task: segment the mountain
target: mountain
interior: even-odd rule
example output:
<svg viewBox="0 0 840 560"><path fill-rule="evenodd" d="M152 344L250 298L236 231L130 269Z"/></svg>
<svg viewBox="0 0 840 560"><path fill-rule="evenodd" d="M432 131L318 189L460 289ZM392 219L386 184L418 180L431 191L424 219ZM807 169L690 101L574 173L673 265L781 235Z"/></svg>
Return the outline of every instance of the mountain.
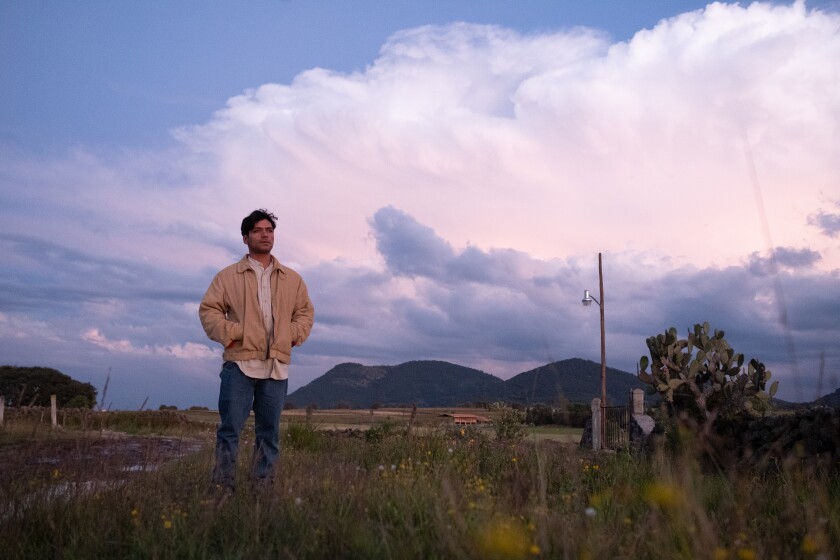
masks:
<svg viewBox="0 0 840 560"><path fill-rule="evenodd" d="M521 373L505 382L506 393L505 400L525 404L560 402L564 401L582 403L588 403L601 394L600 363L575 358L554 362L526 372ZM635 375L614 368L606 367L607 404L611 406L628 404L631 389L644 389L644 386Z"/></svg>
<svg viewBox="0 0 840 560"><path fill-rule="evenodd" d="M600 394L600 364L582 359L571 359L551 363L536 369L521 373L506 381L482 371L442 361L413 361L394 366L366 366L356 363L339 364L318 378L287 396L287 402L300 407L314 405L320 408L347 406L354 408L366 408L373 405L390 406L415 404L419 407L441 407L462 405L468 403L502 401L529 404L566 401L587 403ZM643 387L635 375L607 367L608 404L627 404L630 389Z"/></svg>
<svg viewBox="0 0 840 560"><path fill-rule="evenodd" d="M504 382L499 378L478 370L441 361L412 361L394 366L366 366L355 363L345 363L337 365L322 376L287 396L287 402L300 406L315 405L320 408L334 408L338 406L348 406L354 408L366 408L376 404L384 406L410 405L415 404L419 407L453 406L477 400L492 401L502 399Z"/></svg>
<svg viewBox="0 0 840 560"><path fill-rule="evenodd" d="M817 405L837 408L840 408L840 389L837 389L832 393L819 398L813 403Z"/></svg>

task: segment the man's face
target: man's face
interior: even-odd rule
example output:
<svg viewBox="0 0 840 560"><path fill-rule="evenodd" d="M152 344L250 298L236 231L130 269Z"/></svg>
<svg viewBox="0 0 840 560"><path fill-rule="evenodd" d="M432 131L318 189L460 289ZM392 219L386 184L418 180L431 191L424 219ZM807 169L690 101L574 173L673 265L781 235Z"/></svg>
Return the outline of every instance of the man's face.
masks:
<svg viewBox="0 0 840 560"><path fill-rule="evenodd" d="M274 229L269 220L263 219L256 223L247 236L243 236L243 241L248 247L249 253L256 254L267 254L271 252L274 242Z"/></svg>

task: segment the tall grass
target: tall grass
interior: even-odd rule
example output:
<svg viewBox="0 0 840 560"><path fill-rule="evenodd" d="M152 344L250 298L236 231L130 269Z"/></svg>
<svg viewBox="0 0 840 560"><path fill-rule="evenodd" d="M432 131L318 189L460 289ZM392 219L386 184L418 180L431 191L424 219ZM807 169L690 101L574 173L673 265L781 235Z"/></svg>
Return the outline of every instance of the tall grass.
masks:
<svg viewBox="0 0 840 560"><path fill-rule="evenodd" d="M59 495L29 490L53 483L51 471L35 473L22 464L5 464L16 471L1 488L9 513L0 522L3 556L10 558L396 558L507 558L636 558L737 559L764 558L835 558L840 546L840 483L835 472L816 472L792 462L771 474L703 470L687 449L676 456L660 450L649 456L590 452L556 442L491 438L474 429L442 429L413 433L394 425L361 437L316 430L299 423L285 427L283 454L274 486L250 488L246 476L253 436L246 433L237 492L222 504L206 492L211 459L210 448L158 469L109 486L110 475L92 465ZM83 484L85 480L105 481L98 485Z"/></svg>

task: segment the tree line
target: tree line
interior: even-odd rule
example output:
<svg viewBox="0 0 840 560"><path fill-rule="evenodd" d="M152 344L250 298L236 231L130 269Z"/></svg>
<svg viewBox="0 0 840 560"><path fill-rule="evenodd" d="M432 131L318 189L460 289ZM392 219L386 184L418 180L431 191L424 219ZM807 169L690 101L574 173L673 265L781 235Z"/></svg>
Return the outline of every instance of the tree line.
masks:
<svg viewBox="0 0 840 560"><path fill-rule="evenodd" d="M3 397L7 406L17 407L26 406L50 406L50 395L56 395L57 406L67 408L82 408L91 409L96 405L97 391L91 384L78 381L52 368L42 367L23 367L6 365L0 367L0 397Z"/></svg>

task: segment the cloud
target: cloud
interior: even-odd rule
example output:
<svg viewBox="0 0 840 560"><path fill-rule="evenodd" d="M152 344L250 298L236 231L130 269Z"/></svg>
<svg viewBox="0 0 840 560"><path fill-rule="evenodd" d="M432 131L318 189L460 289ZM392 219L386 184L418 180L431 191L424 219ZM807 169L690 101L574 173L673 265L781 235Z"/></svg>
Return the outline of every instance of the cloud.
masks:
<svg viewBox="0 0 840 560"><path fill-rule="evenodd" d="M579 305L583 288L597 289L597 260L547 261L511 251L455 247L407 213L391 206L379 210L369 222L387 268L385 275L357 270L346 277L352 289L342 286L339 265L331 271L330 294L354 293L355 310L359 320L330 325L328 331L319 330L312 340L317 352L322 344L338 355L367 355L374 360L384 356L398 357L381 363L423 358L446 359L460 363L477 364L504 378L524 370L527 364L538 364L572 355L598 360L598 314ZM745 265L720 268L656 268L669 260L651 254L613 253L605 254L605 300L609 364L634 372L637 359L646 352L643 339L674 326L681 332L706 321L725 332L736 350L765 361L783 382L790 399L803 392L804 377L814 375L814 360L823 350L833 355L831 338L838 325L836 274L814 273L810 266L817 258L807 250L779 250L779 260L786 265L780 275L755 274L756 254ZM415 267L405 262L411 258L426 259L427 266ZM469 275L460 272L468 262L478 263ZM324 293L318 274L313 292ZM365 288L359 277L377 278ZM786 340L791 336L795 342L792 356Z"/></svg>
<svg viewBox="0 0 840 560"><path fill-rule="evenodd" d="M757 252L750 254L748 265L750 270L753 274L762 276L776 273L780 267L789 269L806 268L812 267L822 259L821 255L817 252L806 248L798 249L790 247L778 247L768 256L762 256Z"/></svg>
<svg viewBox="0 0 840 560"><path fill-rule="evenodd" d="M180 359L202 359L218 357L220 353L212 351L207 345L194 343L179 344L163 346L136 346L130 341L126 339L118 340L110 340L97 329L93 328L85 332L83 337L85 341L115 353L120 354L155 355L171 356Z"/></svg>
<svg viewBox="0 0 840 560"><path fill-rule="evenodd" d="M215 272L243 255L238 222L254 208L267 207L279 216L275 254L305 276L317 310L312 338L295 353L293 389L343 361L390 364L410 359L447 359L506 377L556 358L599 358L599 314L579 305L583 289L598 293L597 253L604 255L608 364L633 372L648 335L705 321L726 331L736 349L767 362L780 377L813 388L821 352L829 372L840 367L837 349L840 256L835 209L824 204L839 175L836 76L840 70L840 16L808 9L804 3L734 5L715 3L640 31L628 41L613 43L600 30L576 29L525 35L499 27L464 23L408 29L391 36L368 66L350 74L319 67L300 73L290 84L265 83L231 99L206 122L174 131L177 146L159 150L95 153L81 146L57 157L37 157L0 146L0 333L0 353L14 363L42 362L84 376L101 376L114 365L113 395L131 403L138 393L169 399L164 380L213 395L220 349L206 339L194 309Z"/></svg>
<svg viewBox="0 0 840 560"><path fill-rule="evenodd" d="M840 232L840 213L828 212L821 210L808 216L807 223L818 228L826 235L833 238ZM840 209L840 202L836 202L835 206Z"/></svg>

